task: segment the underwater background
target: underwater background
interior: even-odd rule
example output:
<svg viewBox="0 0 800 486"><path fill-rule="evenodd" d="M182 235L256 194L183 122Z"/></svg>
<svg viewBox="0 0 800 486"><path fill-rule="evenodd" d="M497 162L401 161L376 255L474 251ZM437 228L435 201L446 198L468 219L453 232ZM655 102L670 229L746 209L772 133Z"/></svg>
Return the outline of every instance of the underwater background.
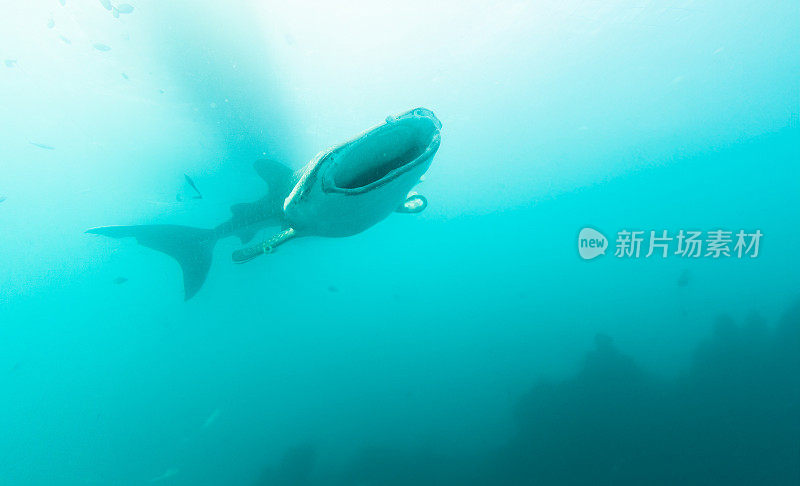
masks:
<svg viewBox="0 0 800 486"><path fill-rule="evenodd" d="M193 1L3 0L0 22L0 485L553 485L798 484L800 480L800 123L800 6L797 1L457 1L355 2ZM421 215L395 214L364 233L343 239L304 238L242 266L230 262L237 240L220 240L205 286L184 303L180 268L171 258L127 240L84 234L92 226L167 223L210 228L229 218L231 204L256 200L266 188L251 166L265 156L299 169L315 155L396 114L418 106L430 108L442 122L442 145L420 186L430 205ZM618 230L759 230L763 233L757 258L618 258L612 252L585 262L577 252L578 232L593 227L613 242ZM183 174L193 179L204 197L196 200Z"/></svg>

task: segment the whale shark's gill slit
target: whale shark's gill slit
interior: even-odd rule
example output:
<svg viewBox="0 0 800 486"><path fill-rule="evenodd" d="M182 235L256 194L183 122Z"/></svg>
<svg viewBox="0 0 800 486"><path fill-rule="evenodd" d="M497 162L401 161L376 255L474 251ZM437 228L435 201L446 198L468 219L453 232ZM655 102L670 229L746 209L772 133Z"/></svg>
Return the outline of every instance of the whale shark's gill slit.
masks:
<svg viewBox="0 0 800 486"><path fill-rule="evenodd" d="M380 180L385 177L391 172L412 162L421 156L429 145L436 127L429 121L424 119L411 119L388 127L380 133L355 143L346 151L337 156L337 163L333 177L336 186L343 189L358 189Z"/></svg>

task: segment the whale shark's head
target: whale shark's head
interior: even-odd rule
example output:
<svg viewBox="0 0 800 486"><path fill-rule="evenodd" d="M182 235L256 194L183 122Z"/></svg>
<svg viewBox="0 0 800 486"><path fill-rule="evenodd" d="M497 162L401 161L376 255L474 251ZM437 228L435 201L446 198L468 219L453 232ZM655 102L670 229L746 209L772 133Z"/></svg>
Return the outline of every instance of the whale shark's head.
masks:
<svg viewBox="0 0 800 486"><path fill-rule="evenodd" d="M440 144L441 123L429 109L418 108L394 117L388 117L383 124L366 131L352 140L320 154L306 167L299 181L285 201L284 211L288 219L297 226L316 227L318 234L353 234L373 224L386 216L405 200L406 195L428 168Z"/></svg>

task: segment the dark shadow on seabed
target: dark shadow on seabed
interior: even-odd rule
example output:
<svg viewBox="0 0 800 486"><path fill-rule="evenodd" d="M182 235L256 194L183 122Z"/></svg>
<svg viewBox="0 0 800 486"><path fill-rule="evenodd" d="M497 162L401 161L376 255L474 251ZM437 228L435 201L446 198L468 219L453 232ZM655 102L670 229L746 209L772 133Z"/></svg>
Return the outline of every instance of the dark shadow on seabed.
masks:
<svg viewBox="0 0 800 486"><path fill-rule="evenodd" d="M335 470L325 471L315 466L316 452L310 444L288 451L280 463L264 470L256 485L308 486L319 485L533 485L777 485L800 484L800 301L788 310L774 329L755 314L738 324L728 316L719 317L712 334L697 347L691 365L675 380L664 380L644 371L633 359L618 350L608 336L597 335L594 349L587 353L579 373L563 381L540 382L521 398L514 409L515 433L505 446L478 457L466 457L425 449L409 450L368 447L349 463Z"/></svg>

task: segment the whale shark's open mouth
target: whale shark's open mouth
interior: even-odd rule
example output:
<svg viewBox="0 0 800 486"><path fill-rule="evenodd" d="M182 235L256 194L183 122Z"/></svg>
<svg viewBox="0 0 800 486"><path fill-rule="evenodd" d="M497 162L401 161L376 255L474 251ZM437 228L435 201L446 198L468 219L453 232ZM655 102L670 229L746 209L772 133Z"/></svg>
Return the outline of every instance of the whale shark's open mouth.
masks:
<svg viewBox="0 0 800 486"><path fill-rule="evenodd" d="M335 157L337 161L331 167L327 176L339 190L358 190L374 184L378 185L391 179L415 166L429 150L436 150L438 146L440 124L436 118L426 110L418 109L420 113L412 112L414 116L387 120L387 123L369 131L343 148Z"/></svg>

